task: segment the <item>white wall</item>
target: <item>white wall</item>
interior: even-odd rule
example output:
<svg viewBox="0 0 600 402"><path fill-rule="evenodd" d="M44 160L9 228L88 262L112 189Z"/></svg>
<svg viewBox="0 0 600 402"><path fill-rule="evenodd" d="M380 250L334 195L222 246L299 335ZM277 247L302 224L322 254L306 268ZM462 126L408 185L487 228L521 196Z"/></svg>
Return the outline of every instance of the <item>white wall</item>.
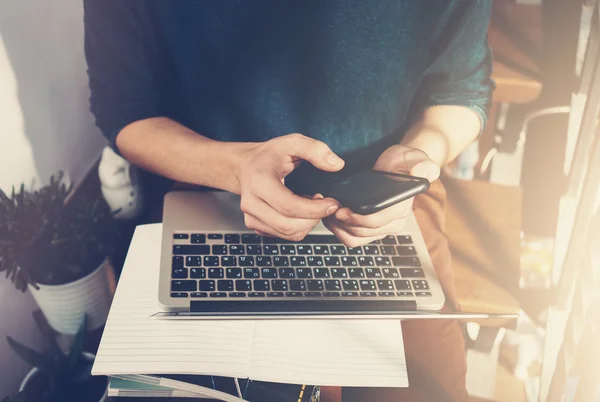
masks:
<svg viewBox="0 0 600 402"><path fill-rule="evenodd" d="M98 157L105 142L94 126L88 107L88 94L85 62L83 52L82 2L70 0L0 0L0 187L5 191L22 182L42 184L54 173L61 169L75 182L79 181ZM27 342L39 345L39 339L30 314L35 305L30 296L15 291L10 284L0 275L0 398L14 391L27 369L6 346L5 336L10 335Z"/></svg>

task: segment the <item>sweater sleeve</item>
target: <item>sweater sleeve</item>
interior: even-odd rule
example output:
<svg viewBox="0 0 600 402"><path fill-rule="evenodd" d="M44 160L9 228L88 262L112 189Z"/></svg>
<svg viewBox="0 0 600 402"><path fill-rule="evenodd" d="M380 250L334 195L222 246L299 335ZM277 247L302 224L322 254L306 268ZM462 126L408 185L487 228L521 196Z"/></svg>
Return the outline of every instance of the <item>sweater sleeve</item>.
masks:
<svg viewBox="0 0 600 402"><path fill-rule="evenodd" d="M90 91L90 108L98 127L117 152L116 137L123 128L133 122L147 118L161 116L163 112L161 103L161 74L163 73L164 59L155 39L149 13L147 0L84 0L84 43Z"/></svg>

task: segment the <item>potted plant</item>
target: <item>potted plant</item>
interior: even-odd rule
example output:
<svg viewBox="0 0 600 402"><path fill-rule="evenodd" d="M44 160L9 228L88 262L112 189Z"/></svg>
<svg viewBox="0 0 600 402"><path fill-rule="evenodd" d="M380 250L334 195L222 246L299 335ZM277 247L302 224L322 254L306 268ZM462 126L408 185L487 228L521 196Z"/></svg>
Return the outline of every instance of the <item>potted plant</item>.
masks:
<svg viewBox="0 0 600 402"><path fill-rule="evenodd" d="M20 291L29 289L52 327L59 332L74 335L84 313L89 317L90 330L103 326L107 317L115 287L114 273L109 258L118 240L118 226L109 207L101 197L71 200L72 186L65 185L62 174L52 177L48 185L36 190L26 190L23 184L17 193L14 188L10 197L0 190L0 268Z"/></svg>
<svg viewBox="0 0 600 402"><path fill-rule="evenodd" d="M7 337L7 341L14 352L22 359L33 367L25 377L21 384L18 394L5 398L2 402L65 402L69 401L86 402L101 402L106 399L107 385L107 377L92 377L91 370L95 356L83 351L85 337L87 330L87 321L84 317L68 353L63 353L58 344L55 335L44 320L43 316L39 311L34 313L34 318L46 342L47 350L44 354L19 343L10 337Z"/></svg>

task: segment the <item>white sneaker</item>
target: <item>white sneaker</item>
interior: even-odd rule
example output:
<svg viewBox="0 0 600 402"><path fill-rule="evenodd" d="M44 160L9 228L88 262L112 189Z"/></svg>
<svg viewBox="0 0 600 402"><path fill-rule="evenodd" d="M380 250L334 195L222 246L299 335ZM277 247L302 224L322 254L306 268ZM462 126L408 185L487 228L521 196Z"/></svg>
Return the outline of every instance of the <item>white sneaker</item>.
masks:
<svg viewBox="0 0 600 402"><path fill-rule="evenodd" d="M141 213L143 206L143 194L138 174L137 168L114 152L110 146L104 148L98 170L102 193L107 203L113 211L118 211L115 216L120 219L134 219Z"/></svg>

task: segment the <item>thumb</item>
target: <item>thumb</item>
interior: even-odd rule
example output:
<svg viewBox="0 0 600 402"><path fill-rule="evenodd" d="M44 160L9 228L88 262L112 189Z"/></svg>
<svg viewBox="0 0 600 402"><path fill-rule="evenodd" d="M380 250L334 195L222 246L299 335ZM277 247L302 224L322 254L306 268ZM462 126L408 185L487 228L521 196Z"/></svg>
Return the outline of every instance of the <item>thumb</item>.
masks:
<svg viewBox="0 0 600 402"><path fill-rule="evenodd" d="M440 175L440 167L436 163L431 160L426 160L415 164L411 169L409 174L413 176L425 178L431 182L432 182L438 179Z"/></svg>
<svg viewBox="0 0 600 402"><path fill-rule="evenodd" d="M323 142L301 135L291 137L288 150L290 156L307 161L317 168L324 171L333 172L341 170L345 164L343 160L338 156Z"/></svg>

